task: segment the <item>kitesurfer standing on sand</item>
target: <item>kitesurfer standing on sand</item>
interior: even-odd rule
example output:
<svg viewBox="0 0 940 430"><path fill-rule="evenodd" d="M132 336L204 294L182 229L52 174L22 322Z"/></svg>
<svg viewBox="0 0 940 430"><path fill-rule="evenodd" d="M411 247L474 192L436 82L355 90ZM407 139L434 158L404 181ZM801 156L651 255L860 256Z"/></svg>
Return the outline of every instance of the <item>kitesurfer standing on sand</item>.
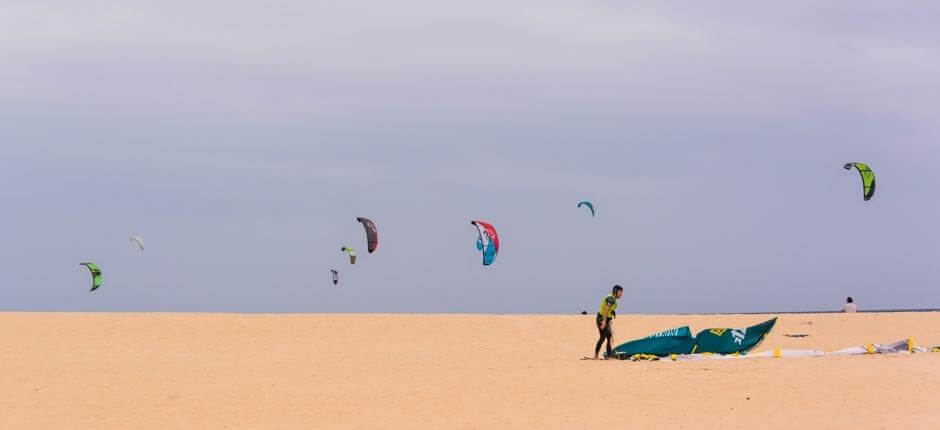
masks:
<svg viewBox="0 0 940 430"><path fill-rule="evenodd" d="M602 345L606 340L606 347L607 357L611 356L612 328L612 319L616 317L617 300L623 295L623 288L616 284L612 289L612 293L605 296L600 305L596 318L596 323L600 336L596 344L595 350L594 359L598 359L599 352Z"/></svg>

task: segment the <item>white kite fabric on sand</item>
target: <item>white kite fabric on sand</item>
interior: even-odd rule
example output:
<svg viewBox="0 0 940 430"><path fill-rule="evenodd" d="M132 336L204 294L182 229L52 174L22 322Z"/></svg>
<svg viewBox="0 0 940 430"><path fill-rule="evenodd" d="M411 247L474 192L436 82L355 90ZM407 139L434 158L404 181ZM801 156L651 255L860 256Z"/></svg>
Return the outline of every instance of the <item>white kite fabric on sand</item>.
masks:
<svg viewBox="0 0 940 430"><path fill-rule="evenodd" d="M909 338L886 344L869 344L849 347L829 352L818 350L798 350L776 349L749 354L715 354L711 353L691 354L673 354L666 357L659 357L649 354L637 354L629 359L633 361L653 361L669 359L673 361L683 361L729 359L758 358L807 357L885 354L907 354L933 352L940 352L940 346L926 347L916 345L913 338Z"/></svg>

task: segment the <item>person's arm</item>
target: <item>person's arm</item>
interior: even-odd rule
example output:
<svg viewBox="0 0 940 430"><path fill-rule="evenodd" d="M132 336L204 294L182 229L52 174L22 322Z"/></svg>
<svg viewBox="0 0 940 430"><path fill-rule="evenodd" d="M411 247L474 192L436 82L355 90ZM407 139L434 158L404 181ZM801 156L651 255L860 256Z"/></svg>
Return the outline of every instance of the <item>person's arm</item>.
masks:
<svg viewBox="0 0 940 430"><path fill-rule="evenodd" d="M615 318L615 312L612 307L616 304L616 300L612 297L608 296L605 301L605 317L609 320Z"/></svg>
<svg viewBox="0 0 940 430"><path fill-rule="evenodd" d="M602 308L602 312L603 320L601 326L602 330L609 322L612 316L613 310L612 312L611 306L615 303L615 299L608 297L605 301L604 305Z"/></svg>

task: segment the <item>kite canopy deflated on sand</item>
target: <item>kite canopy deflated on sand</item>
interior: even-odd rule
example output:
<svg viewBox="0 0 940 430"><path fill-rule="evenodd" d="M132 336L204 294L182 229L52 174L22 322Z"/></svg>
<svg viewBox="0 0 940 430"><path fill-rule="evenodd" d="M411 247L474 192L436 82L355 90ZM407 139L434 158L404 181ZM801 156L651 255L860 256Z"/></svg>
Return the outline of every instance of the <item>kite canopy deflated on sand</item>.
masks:
<svg viewBox="0 0 940 430"><path fill-rule="evenodd" d="M794 350L775 348L771 350L754 353L742 354L737 353L727 354L706 353L670 354L669 358L674 361L707 360L762 358L806 357L868 355L879 354L907 354L940 352L940 347L928 347L917 345L912 337L886 344L876 344L872 343L845 348L829 352L818 350L805 349L801 350ZM635 354L629 358L633 361L654 361L659 360L661 356L646 354Z"/></svg>
<svg viewBox="0 0 940 430"><path fill-rule="evenodd" d="M100 268L94 263L87 262L83 263L80 263L80 265L85 266L90 271L92 278L92 288L88 291L94 291L101 286L102 282L102 274Z"/></svg>
<svg viewBox="0 0 940 430"><path fill-rule="evenodd" d="M373 253L377 249L378 245L378 235L377 228L373 221L363 217L357 217L356 220L362 224L365 230L368 246L368 253Z"/></svg>
<svg viewBox="0 0 940 430"><path fill-rule="evenodd" d="M875 191L875 176L869 166L863 163L851 162L842 166L847 170L851 170L854 166L861 176L863 191L863 198L866 202L871 199Z"/></svg>
<svg viewBox="0 0 940 430"><path fill-rule="evenodd" d="M496 230L491 224L479 220L475 220L470 223L478 228L479 235L476 244L477 250L483 252L483 265L489 265L493 263L499 251L499 239Z"/></svg>
<svg viewBox="0 0 940 430"><path fill-rule="evenodd" d="M776 317L759 324L745 328L711 328L700 331L697 336L692 337L690 327L684 326L655 333L643 338L629 341L617 346L612 353L613 358L628 359L636 355L662 357L677 354L707 353L720 354L745 354L750 350L758 345L771 330L776 322Z"/></svg>

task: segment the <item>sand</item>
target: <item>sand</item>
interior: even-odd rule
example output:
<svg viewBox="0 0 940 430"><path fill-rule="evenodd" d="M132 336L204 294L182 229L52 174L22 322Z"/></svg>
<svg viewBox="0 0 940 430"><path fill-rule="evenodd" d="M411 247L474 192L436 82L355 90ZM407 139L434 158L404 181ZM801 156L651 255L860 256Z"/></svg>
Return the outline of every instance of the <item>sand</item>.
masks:
<svg viewBox="0 0 940 430"><path fill-rule="evenodd" d="M596 335L592 316L320 314L2 313L0 323L0 429L167 428L223 429L365 428L530 428L940 428L940 352L908 355L760 359L683 362L581 361L582 356L591 354ZM885 343L913 336L920 345L940 345L940 313L889 313L881 314L786 314L758 350L775 348L832 350L867 343ZM614 324L617 342L689 323L694 331L715 326L743 327L768 319L767 315L669 316L621 316ZM808 338L787 338L783 333L808 333Z"/></svg>

